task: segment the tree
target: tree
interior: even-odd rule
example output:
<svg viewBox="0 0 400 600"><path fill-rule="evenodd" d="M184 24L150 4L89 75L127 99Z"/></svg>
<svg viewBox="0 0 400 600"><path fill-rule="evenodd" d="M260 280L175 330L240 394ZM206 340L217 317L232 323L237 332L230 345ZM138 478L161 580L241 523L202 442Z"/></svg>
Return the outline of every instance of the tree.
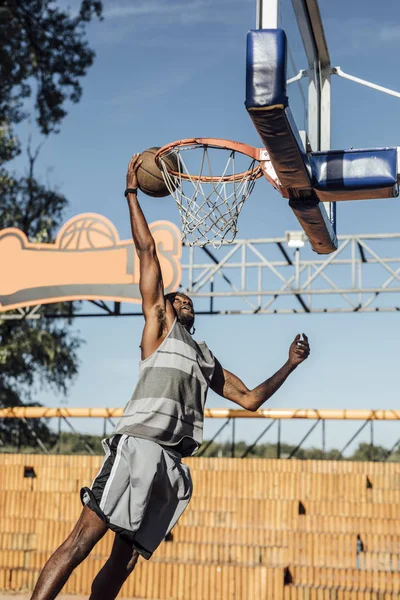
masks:
<svg viewBox="0 0 400 600"><path fill-rule="evenodd" d="M0 320L0 406L18 406L32 403L32 393L45 386L56 391L66 392L69 384L78 371L78 360L77 351L81 342L80 338L70 333L70 328L73 312L65 302L50 307L46 306L41 309L41 318L36 320ZM34 178L34 167L38 154L38 150L33 154L28 146L29 170L27 177L5 179L1 187L0 212L0 229L16 226L24 232L31 240L45 242L53 241L67 203L66 198L55 190L47 188ZM50 441L50 433L45 425L36 420L32 420L28 423L17 421L6 421L0 429L3 442L25 444L32 442L32 429L43 439ZM46 315L50 309L53 313L70 314L70 318L59 321L47 319Z"/></svg>
<svg viewBox="0 0 400 600"><path fill-rule="evenodd" d="M61 8L52 0L0 0L0 123L11 128L13 124L20 122L29 115L24 106L24 100L32 95L33 83L36 83L35 100L35 116L41 132L46 135L57 130L62 120L66 116L65 101L79 102L82 92L80 78L84 76L94 60L94 52L90 48L86 39L85 25L96 15L100 18L102 11L102 2L98 0L82 0L76 17Z"/></svg>
<svg viewBox="0 0 400 600"><path fill-rule="evenodd" d="M387 449L381 446L377 446L362 442L355 451L349 460L360 461L378 461L382 460L387 452Z"/></svg>
<svg viewBox="0 0 400 600"><path fill-rule="evenodd" d="M36 119L40 131L44 136L57 132L66 113L66 101L78 102L82 92L80 81L94 61L94 54L86 39L86 26L94 16L101 18L103 4L98 0L81 0L77 13L74 17L51 0L0 0L0 228L18 227L33 241L52 242L62 221L67 199L58 191L42 184L33 176L39 149L33 153L29 142L28 149L29 168L27 176L19 177L8 172L4 165L22 150L14 129L21 121L31 116ZM69 319L58 321L47 319L48 307L41 308L41 318L36 320L0 320L0 406L16 406L32 402L32 393L44 386L66 393L69 384L78 371L78 350L81 340L71 332L71 318L74 312L65 304L51 305L51 311L69 315ZM29 423L8 422L0 427L3 442L14 442L16 430L21 444L27 443L32 427L39 435L51 438L46 424L33 420ZM34 94L35 98L33 115L29 114L24 102Z"/></svg>

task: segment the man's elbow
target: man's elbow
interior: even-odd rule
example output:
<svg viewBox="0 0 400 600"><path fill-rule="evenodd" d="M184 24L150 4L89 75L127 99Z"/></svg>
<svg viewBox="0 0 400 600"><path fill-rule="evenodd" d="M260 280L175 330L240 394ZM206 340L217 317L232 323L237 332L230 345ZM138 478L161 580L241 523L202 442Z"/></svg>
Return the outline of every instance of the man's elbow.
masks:
<svg viewBox="0 0 400 600"><path fill-rule="evenodd" d="M255 399L249 393L243 400L242 405L244 409L250 412L255 412L257 411L259 407Z"/></svg>
<svg viewBox="0 0 400 600"><path fill-rule="evenodd" d="M156 247L153 239L148 241L144 241L140 243L136 243L136 249L139 256L139 257L145 255L151 256L155 256L156 254Z"/></svg>

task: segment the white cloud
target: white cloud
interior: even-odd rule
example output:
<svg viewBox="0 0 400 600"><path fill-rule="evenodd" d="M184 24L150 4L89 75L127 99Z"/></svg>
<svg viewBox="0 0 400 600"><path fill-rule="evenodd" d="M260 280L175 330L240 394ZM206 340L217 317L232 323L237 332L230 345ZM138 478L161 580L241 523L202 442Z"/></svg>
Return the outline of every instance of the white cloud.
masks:
<svg viewBox="0 0 400 600"><path fill-rule="evenodd" d="M378 28L377 35L380 41L391 43L397 43L400 39L400 24L387 24Z"/></svg>
<svg viewBox="0 0 400 600"><path fill-rule="evenodd" d="M157 77L155 82L148 81L145 87L142 87L140 93L134 92L126 94L121 94L114 96L111 100L112 105L119 108L128 108L131 112L132 108L146 101L153 100L160 98L171 91L173 89L182 87L195 77L195 73L191 72L186 72L184 73L177 73L172 80L171 77Z"/></svg>
<svg viewBox="0 0 400 600"><path fill-rule="evenodd" d="M234 9L242 10L244 4L252 4L254 0L218 0L218 4L213 0L192 0L188 1L180 0L134 0L117 0L112 2L106 2L104 5L104 17L111 19L128 19L133 17L140 19L144 17L161 18L164 24L171 21L177 24L189 25L195 23L215 23L220 22L228 25L232 22L237 22L237 16Z"/></svg>
<svg viewBox="0 0 400 600"><path fill-rule="evenodd" d="M106 4L104 7L104 16L110 18L124 18L132 16L143 16L154 15L158 16L167 15L173 15L177 13L183 13L188 12L192 13L202 9L207 2L204 0L197 0L189 5L188 2L173 2L166 0L152 0L139 2L135 2L124 0L120 0L117 2L113 2L111 6Z"/></svg>

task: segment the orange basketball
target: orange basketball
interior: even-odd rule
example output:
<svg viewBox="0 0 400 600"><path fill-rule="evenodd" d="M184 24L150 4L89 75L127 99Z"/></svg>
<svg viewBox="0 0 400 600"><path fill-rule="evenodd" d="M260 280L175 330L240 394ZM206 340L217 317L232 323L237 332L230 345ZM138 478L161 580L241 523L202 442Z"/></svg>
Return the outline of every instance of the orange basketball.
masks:
<svg viewBox="0 0 400 600"><path fill-rule="evenodd" d="M142 162L137 171L138 186L141 191L152 197L164 197L169 195L170 193L166 185L161 171L155 161L155 155L159 149L159 147L152 147L142 152L140 158ZM178 159L174 156L167 156L164 160L172 170L179 171L179 166Z"/></svg>

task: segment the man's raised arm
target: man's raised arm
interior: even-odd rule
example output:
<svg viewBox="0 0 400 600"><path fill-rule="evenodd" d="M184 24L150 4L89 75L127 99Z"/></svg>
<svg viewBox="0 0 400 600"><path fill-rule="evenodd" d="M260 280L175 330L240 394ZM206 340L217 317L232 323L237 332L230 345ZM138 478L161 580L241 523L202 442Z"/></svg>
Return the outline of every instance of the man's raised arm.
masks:
<svg viewBox="0 0 400 600"><path fill-rule="evenodd" d="M139 287L142 298L142 308L146 323L142 340L142 358L146 358L157 348L168 330L169 321L174 317L166 313L166 303L164 297L164 289L161 270L158 258L154 239L149 229L148 224L137 199L137 171L141 163L139 154L134 154L128 166L126 182L126 197L128 202L133 240L135 245L135 249L139 259L140 269Z"/></svg>

